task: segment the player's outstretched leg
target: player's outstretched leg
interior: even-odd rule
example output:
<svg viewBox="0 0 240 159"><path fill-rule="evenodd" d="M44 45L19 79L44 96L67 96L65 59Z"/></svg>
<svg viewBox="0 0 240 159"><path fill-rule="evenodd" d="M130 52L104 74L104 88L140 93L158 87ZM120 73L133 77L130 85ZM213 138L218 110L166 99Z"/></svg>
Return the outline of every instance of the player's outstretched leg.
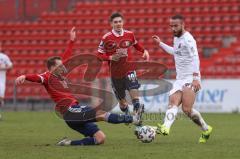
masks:
<svg viewBox="0 0 240 159"><path fill-rule="evenodd" d="M95 139L96 138L91 137L87 137L80 140L71 140L66 137L62 139L55 145L60 146L71 146L69 145L74 146L79 146L94 145L98 145L98 144Z"/></svg>
<svg viewBox="0 0 240 159"><path fill-rule="evenodd" d="M56 144L59 146L66 146L70 145L75 146L96 145L99 145L104 143L106 137L105 136L105 135L98 127L94 122L83 121L77 120L71 121L73 120L65 120L66 124L72 129L76 131L85 136L86 137L80 140L71 140L65 137Z"/></svg>
<svg viewBox="0 0 240 159"><path fill-rule="evenodd" d="M119 114L117 114L108 112L104 112L106 113L103 113L97 116L97 120L100 121L98 120L103 121L105 121L109 123L115 124L126 123L133 123L135 125L140 125L141 123L140 115L139 114L135 115L131 116L133 115Z"/></svg>
<svg viewBox="0 0 240 159"><path fill-rule="evenodd" d="M73 141L66 138L63 139L56 144L60 146L75 145L94 145L101 144L105 141L105 136L103 132L99 130L94 122L100 121L104 121L110 123L116 124L125 123L132 123L136 125L140 125L141 121L139 115L140 117L141 113L134 115L118 114L107 112L100 110L95 110L90 107L86 106L81 106L77 105L75 106L69 107L68 111L63 115L63 117L68 126L82 134L87 137L80 140L75 140Z"/></svg>
<svg viewBox="0 0 240 159"><path fill-rule="evenodd" d="M194 90L187 88L186 87L183 91L182 106L183 112L197 125L202 129L202 133L199 139L199 143L206 143L209 138L213 128L206 123L200 113L196 109L192 108L195 100L195 92L192 91Z"/></svg>
<svg viewBox="0 0 240 159"><path fill-rule="evenodd" d="M178 107L176 106L169 106L169 109L166 111L164 119L164 123L161 125L162 124L157 124L158 130L157 128L157 133L160 134L165 135L169 135L171 126L174 122L177 114L178 112Z"/></svg>
<svg viewBox="0 0 240 159"><path fill-rule="evenodd" d="M91 122L104 121L110 123L116 124L125 123L132 123L138 126L141 121L140 117L141 115L141 111L139 111L139 113L135 115L118 114L114 113L107 112L99 109L100 110L96 110L90 107L86 106L81 106L78 105L68 108L68 110L63 116L64 120L67 121L72 121Z"/></svg>
<svg viewBox="0 0 240 159"><path fill-rule="evenodd" d="M175 92L174 94L170 95L169 100L169 104L170 104L168 109L167 110L165 114L164 121L164 123L162 124L158 123L157 126L157 131L155 131L159 134L165 135L169 135L170 131L170 129L176 118L178 111L178 107L181 103L182 93L179 91Z"/></svg>

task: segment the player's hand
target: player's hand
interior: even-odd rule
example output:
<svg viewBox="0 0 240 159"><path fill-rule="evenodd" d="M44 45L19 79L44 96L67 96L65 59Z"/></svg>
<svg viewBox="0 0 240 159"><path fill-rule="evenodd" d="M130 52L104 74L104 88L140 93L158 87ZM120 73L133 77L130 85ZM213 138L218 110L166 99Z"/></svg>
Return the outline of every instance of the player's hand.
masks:
<svg viewBox="0 0 240 159"><path fill-rule="evenodd" d="M192 88L194 92L198 92L201 88L200 82L197 80L193 80L192 85L191 83L191 88Z"/></svg>
<svg viewBox="0 0 240 159"><path fill-rule="evenodd" d="M114 55L110 56L110 60L113 61L119 61L119 60L122 56L119 54L112 54Z"/></svg>
<svg viewBox="0 0 240 159"><path fill-rule="evenodd" d="M150 59L148 51L146 50L145 49L142 57L145 59L147 60L145 61L149 61L149 57Z"/></svg>
<svg viewBox="0 0 240 159"><path fill-rule="evenodd" d="M71 41L75 41L76 37L76 29L77 28L73 27L70 32L70 39Z"/></svg>
<svg viewBox="0 0 240 159"><path fill-rule="evenodd" d="M22 75L18 77L17 78L15 81L16 84L18 85L24 83L26 79L26 76L24 75Z"/></svg>
<svg viewBox="0 0 240 159"><path fill-rule="evenodd" d="M161 41L161 40L157 35L153 35L152 37L156 44L157 43L159 46Z"/></svg>

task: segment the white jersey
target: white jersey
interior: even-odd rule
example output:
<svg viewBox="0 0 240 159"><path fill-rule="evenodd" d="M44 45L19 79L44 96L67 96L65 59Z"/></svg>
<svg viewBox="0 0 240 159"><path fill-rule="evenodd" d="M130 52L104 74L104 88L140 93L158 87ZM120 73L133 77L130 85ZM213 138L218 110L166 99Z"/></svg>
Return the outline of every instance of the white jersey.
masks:
<svg viewBox="0 0 240 159"><path fill-rule="evenodd" d="M173 47L174 51L175 67L176 67L177 79L183 79L188 76L188 77L193 75L193 73L197 73L200 75L199 67L200 61L199 63L199 59L196 42L192 35L188 32L186 32L180 37L175 37L174 40L174 45Z"/></svg>
<svg viewBox="0 0 240 159"><path fill-rule="evenodd" d="M4 68L7 68L12 67L12 63L7 55L6 55L2 53L0 53L0 97L4 97L5 90L6 78L6 72L8 70Z"/></svg>
<svg viewBox="0 0 240 159"><path fill-rule="evenodd" d="M199 59L196 42L192 35L188 32L187 31L180 37L174 37L173 47L171 47L161 42L160 45L164 50L173 55L175 60L175 64L177 76L176 78L179 79L186 79L186 77L194 76L193 75L193 73L198 73L200 77L200 73L199 66L200 64Z"/></svg>

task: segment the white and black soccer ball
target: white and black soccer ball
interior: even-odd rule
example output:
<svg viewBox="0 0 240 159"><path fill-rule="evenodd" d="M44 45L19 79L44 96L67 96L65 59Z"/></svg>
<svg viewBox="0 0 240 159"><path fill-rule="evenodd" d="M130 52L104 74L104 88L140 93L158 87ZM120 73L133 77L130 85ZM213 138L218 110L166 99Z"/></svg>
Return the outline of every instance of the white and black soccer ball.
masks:
<svg viewBox="0 0 240 159"><path fill-rule="evenodd" d="M138 133L137 135L138 139L142 141L144 143L149 143L153 141L155 139L156 133L155 129L153 127L145 125L146 126L143 126L138 129Z"/></svg>

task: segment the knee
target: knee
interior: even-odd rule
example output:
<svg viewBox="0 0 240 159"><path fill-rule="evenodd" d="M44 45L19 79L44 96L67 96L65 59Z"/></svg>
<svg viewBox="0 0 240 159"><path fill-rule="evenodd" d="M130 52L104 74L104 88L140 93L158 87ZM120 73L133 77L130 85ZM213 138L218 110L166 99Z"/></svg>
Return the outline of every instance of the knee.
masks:
<svg viewBox="0 0 240 159"><path fill-rule="evenodd" d="M104 144L106 137L105 135L102 131L96 135L95 134L95 138L98 145L99 144L100 146L100 144Z"/></svg>
<svg viewBox="0 0 240 159"><path fill-rule="evenodd" d="M183 104L182 108L183 112L188 116L190 116L191 112L191 108L189 107L185 107Z"/></svg>
<svg viewBox="0 0 240 159"><path fill-rule="evenodd" d="M99 109L96 113L96 121L105 121L106 115L107 117L107 112L100 110Z"/></svg>
<svg viewBox="0 0 240 159"><path fill-rule="evenodd" d="M99 145L102 144L104 144L106 137L104 133L103 135L96 137L96 140Z"/></svg>
<svg viewBox="0 0 240 159"><path fill-rule="evenodd" d="M169 103L169 108L173 107L174 106L178 106L183 102L181 100L173 99L170 98Z"/></svg>

